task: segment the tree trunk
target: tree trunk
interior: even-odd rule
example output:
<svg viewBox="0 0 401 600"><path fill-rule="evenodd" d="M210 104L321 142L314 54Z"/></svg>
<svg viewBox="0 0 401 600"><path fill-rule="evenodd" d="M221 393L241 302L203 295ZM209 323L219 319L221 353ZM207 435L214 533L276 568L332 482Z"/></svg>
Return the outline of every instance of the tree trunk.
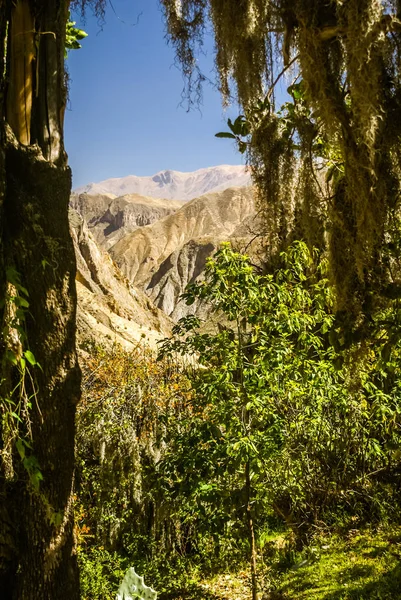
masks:
<svg viewBox="0 0 401 600"><path fill-rule="evenodd" d="M1 70L0 122L1 132L0 165L0 277L2 332L0 348L2 370L0 408L1 412L0 535L0 595L3 600L78 600L80 595L77 562L74 553L73 518L74 430L75 408L80 396L80 376L75 347L76 292L75 287L75 257L68 225L68 206L72 180L63 145L63 116L65 101L64 76L64 44L68 2L64 0L16 0L0 0L0 52L4 52ZM16 291L7 281L6 269L11 267L18 276L30 307L25 307L6 297L6 289ZM20 422L11 416L7 398L20 403ZM10 325L10 314L19 317L21 330ZM10 330L14 337L14 347L10 349Z"/></svg>
<svg viewBox="0 0 401 600"><path fill-rule="evenodd" d="M250 549L251 582L252 586L252 600L257 600L257 575L256 552L256 545L251 506L251 491L250 468L250 463L248 459L245 466L245 475L246 497L246 514L248 530Z"/></svg>

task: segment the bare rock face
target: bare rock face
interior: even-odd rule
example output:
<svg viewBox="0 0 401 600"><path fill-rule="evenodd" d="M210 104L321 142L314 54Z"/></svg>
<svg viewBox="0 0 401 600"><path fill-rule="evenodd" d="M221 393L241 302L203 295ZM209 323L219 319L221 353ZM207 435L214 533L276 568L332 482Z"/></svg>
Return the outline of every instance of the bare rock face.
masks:
<svg viewBox="0 0 401 600"><path fill-rule="evenodd" d="M196 305L190 310L183 301L178 299L188 284L192 283L202 275L208 257L216 250L216 246L213 242L206 240L199 239L197 240L191 240L182 247L172 252L153 275L145 289L146 292L160 309L176 321L189 312L195 312L195 308L200 308Z"/></svg>
<svg viewBox="0 0 401 600"><path fill-rule="evenodd" d="M140 290L130 284L107 253L99 247L81 215L76 210L70 209L70 226L76 252L77 270L78 311L77 318L78 340L81 345L87 342L119 343L128 349L143 341L154 346L157 340L169 334L171 330L171 321L163 312L156 308L150 299Z"/></svg>
<svg viewBox="0 0 401 600"><path fill-rule="evenodd" d="M168 215L173 213L181 207L183 203L179 201L158 199L131 194L119 197L109 194L101 194L95 195L83 193L72 195L70 204L85 220L92 234L100 246L107 249L128 233L139 227L146 226Z"/></svg>
<svg viewBox="0 0 401 600"><path fill-rule="evenodd" d="M254 199L252 188L232 188L202 196L187 203L174 213L147 226L139 228L123 237L108 250L127 278L145 291L156 305L160 309L175 320L199 307L188 308L179 298L188 283L195 281L202 274L208 257L213 254L221 242L231 240L244 245L252 237L255 217Z"/></svg>

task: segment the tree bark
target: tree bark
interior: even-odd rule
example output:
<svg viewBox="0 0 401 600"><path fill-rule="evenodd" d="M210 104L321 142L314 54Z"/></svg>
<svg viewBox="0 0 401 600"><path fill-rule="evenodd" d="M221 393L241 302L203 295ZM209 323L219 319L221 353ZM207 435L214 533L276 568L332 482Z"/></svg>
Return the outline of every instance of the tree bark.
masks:
<svg viewBox="0 0 401 600"><path fill-rule="evenodd" d="M257 554L256 549L256 545L251 506L251 490L250 467L250 463L248 459L245 466L245 478L246 500L246 513L248 530L250 549L251 582L252 586L252 600L257 600L257 565L256 558Z"/></svg>
<svg viewBox="0 0 401 600"><path fill-rule="evenodd" d="M25 312L24 336L20 337L21 353L30 351L42 368L30 364L23 377L6 359L7 340L0 336L0 357L2 366L0 407L1 411L0 438L1 463L0 482L0 593L2 600L76 600L80 597L77 562L74 552L73 523L74 437L75 408L80 396L80 375L75 346L76 295L75 282L75 257L68 224L68 206L71 188L71 176L64 151L62 118L65 102L64 75L64 43L68 0L16 0L0 0L0 42L1 52L7 52L0 62L0 136L0 293L3 300L7 284L5 270L13 266L27 291L29 306ZM32 449L25 449L44 478L37 486L31 478L32 473L16 451L15 434L11 453L12 469L7 466L5 441L8 435L3 418L7 409L5 398L21 393L21 385L31 409L24 411L17 438L32 439ZM26 37L22 47L31 53L33 35L36 49L35 59L13 54L13 19L18 12L20 22L29 22L28 10L35 30L18 33ZM3 326L7 316L3 301L0 311ZM19 93L17 89L32 90L31 94ZM15 104L15 98L21 98L21 105Z"/></svg>

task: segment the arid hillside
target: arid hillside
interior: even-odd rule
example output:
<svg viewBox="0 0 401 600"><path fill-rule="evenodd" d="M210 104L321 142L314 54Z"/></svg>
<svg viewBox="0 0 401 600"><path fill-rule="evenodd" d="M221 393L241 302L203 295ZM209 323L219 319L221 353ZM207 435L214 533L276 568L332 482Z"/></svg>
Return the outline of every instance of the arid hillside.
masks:
<svg viewBox="0 0 401 600"><path fill-rule="evenodd" d="M182 316L184 308L181 302L177 310L178 300L187 284L195 280L203 270L207 259L222 241L235 240L238 244L242 239L244 246L253 235L255 212L252 188L232 188L219 192L208 194L187 203L178 211L145 227L139 228L124 237L110 248L109 252L124 274L130 281L145 291L158 307L175 319Z"/></svg>
<svg viewBox="0 0 401 600"><path fill-rule="evenodd" d="M77 313L78 340L81 348L88 343L100 341L107 344L116 342L129 349L142 341L154 346L157 340L170 334L172 322L161 310L157 309L144 292L132 285L122 274L107 252L99 247L82 217L72 208L70 214L70 226L76 252L77 270L78 314Z"/></svg>

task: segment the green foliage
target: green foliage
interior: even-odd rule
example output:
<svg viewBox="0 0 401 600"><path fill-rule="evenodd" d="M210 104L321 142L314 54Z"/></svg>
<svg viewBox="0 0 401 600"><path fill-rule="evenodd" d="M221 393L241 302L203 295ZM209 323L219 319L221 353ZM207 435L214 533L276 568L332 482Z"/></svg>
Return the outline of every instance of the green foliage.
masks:
<svg viewBox="0 0 401 600"><path fill-rule="evenodd" d="M188 287L184 297L189 304L199 299L208 303L220 326L213 331L193 315L180 320L173 330L173 337L161 343L159 360L142 348L131 354L116 348L110 353L98 348L86 365L83 401L79 408L77 425L79 500L77 511L77 529L84 579L98 581L99 596L107 597L113 562L133 564L166 599L182 592L182 597L202 597L198 583L202 576L242 565L251 551L248 523L250 505L258 549L258 566L266 587L280 580L285 565L293 566L296 547L318 532L328 533L335 526L350 529L395 518L399 509L397 481L401 463L400 441L400 312L397 304L374 315L370 340L350 338L334 311L335 297L327 278L327 261L315 250L312 254L304 243L296 242L280 257L280 266L269 275L256 269L248 257L223 244L213 259L208 260L204 280ZM288 553L270 557L272 529L280 527L290 532ZM104 551L99 566L94 555Z"/></svg>
<svg viewBox="0 0 401 600"><path fill-rule="evenodd" d="M195 597L201 570L207 572L214 568L217 557L222 569L236 558L242 560L246 544L238 536L233 540L228 536L220 541L215 536L215 527L210 532L202 515L197 518L196 511L202 513L201 501L206 498L208 484L206 480L195 511L187 503L185 478L192 486L192 473L184 469L181 477L174 468L170 470L162 458L180 434L184 440L188 428L197 426L198 420L190 383L179 365L168 359L156 361L152 352L140 347L130 354L117 347L110 352L100 348L92 349L92 357L85 362L83 396L77 415L77 479L79 490L76 502L76 534L81 571L83 597L88 600L107 598L116 589L114 572L120 572L132 565L162 594L172 594L173 589L194 590ZM177 493L177 475L184 491Z"/></svg>
<svg viewBox="0 0 401 600"><path fill-rule="evenodd" d="M289 85L287 92L291 99L287 101L277 110L276 115L278 122L280 147L282 152L289 151L295 153L300 160L302 152L308 152L313 175L317 181L316 172L324 172L326 184L333 183L338 184L344 174L344 164L338 142L335 138L330 138L322 132L322 124L318 113L311 108L306 92L304 83L302 80ZM263 128L263 122L271 118L273 109L270 100L272 94L268 93L265 98L251 105L246 116L242 115L238 116L234 123L228 118L229 132L220 132L214 135L219 138L226 138L236 140L239 152L243 154L247 150L252 153L253 136L257 137L259 128ZM324 193L322 187L320 192Z"/></svg>
<svg viewBox="0 0 401 600"><path fill-rule="evenodd" d="M333 310L335 298L326 278L326 262L311 255L305 244L298 242L281 255L282 267L270 276L257 273L247 257L234 252L227 243L207 265L205 282L188 287L185 296L189 304L196 298L207 299L223 324L215 334L203 333L198 319L191 317L181 320L174 330L174 338L163 342L161 354L194 354L202 367L193 378L195 415L199 420L190 424L184 438L181 433L167 453L162 467L177 473L178 483L189 472L184 484L189 490L188 507L202 507L193 511L204 515L208 527L216 527L220 534L229 521L232 525L236 509L244 503L243 487L244 463L250 461L256 513L263 515L270 505L298 534L310 524L332 519L331 510L379 517L395 498L385 482L394 479L400 463L399 442L400 429L399 381L389 360L383 366L382 353L387 345L384 332L378 321L378 338L367 349L362 343L347 348ZM184 492L178 485L177 494Z"/></svg>
<svg viewBox="0 0 401 600"><path fill-rule="evenodd" d="M101 547L94 547L79 553L80 576L82 600L115 600L117 590L129 565L128 561L115 552L111 553Z"/></svg>
<svg viewBox="0 0 401 600"><path fill-rule="evenodd" d="M242 138L247 136L250 133L249 124L247 120L244 115L239 115L233 123L229 118L227 122L231 132L220 132L214 135L215 137L222 138L227 138L236 140L240 153L245 153L247 146L247 144Z"/></svg>
<svg viewBox="0 0 401 600"><path fill-rule="evenodd" d="M40 484L43 478L38 461L33 452L33 442L31 429L30 414L32 403L36 401L36 388L34 368L41 368L29 346L25 328L25 321L29 308L28 291L21 283L20 275L16 269L10 266L6 270L7 285L5 298L1 302L1 307L4 315L2 327L2 344L5 348L2 361L2 374L0 398L0 405L2 440L2 448L1 453L7 477L11 479L15 476L14 452L15 448L26 472L33 490L38 493Z"/></svg>
<svg viewBox="0 0 401 600"><path fill-rule="evenodd" d="M78 442L80 501L84 509L78 520L78 537L85 557L100 545L109 553L118 550L120 558L128 556L158 590L168 592L172 571L176 580L191 579L197 568L204 573L242 563L249 550L246 507L250 500L261 558L269 546L265 533L277 517L301 539L316 529L324 530L341 521L346 529L364 521L381 520L395 514L398 505L395 483L400 465L400 405L398 312L386 310L376 316L374 342L350 343L338 323L333 308L336 300L327 280L325 259L310 253L305 244L298 242L281 255L281 266L273 274L262 274L244 256L225 244L207 264L204 281L189 286L184 296L189 304L198 299L208 302L221 323L215 332L204 332L201 321L193 315L182 319L174 328L173 337L161 343L159 362L151 354L97 351L87 367L84 399L78 415ZM193 359L188 381L174 365L178 354ZM85 568L95 570L94 579L101 581L103 572L90 561Z"/></svg>
<svg viewBox="0 0 401 600"><path fill-rule="evenodd" d="M180 531L173 526L165 499L157 495L156 476L156 466L164 453L169 424L176 421L179 415L185 415L191 396L187 379L181 374L179 369L168 361L157 362L151 351L139 347L130 354L117 347L110 351L96 348L84 371L84 392L77 416L77 450L78 480L81 491L79 497L83 509L78 518L78 539L82 531L82 544L90 546L93 539L108 551L121 550L133 556L151 556L153 551L153 540L159 540L161 548L168 549L179 543Z"/></svg>
<svg viewBox="0 0 401 600"><path fill-rule="evenodd" d="M294 554L287 568L281 562L281 573L277 581L280 592L289 600L395 600L400 598L399 580L401 575L400 562L400 544L401 540L399 528L394 527L376 532L372 531L355 529L346 536L333 535L335 536L315 538L309 547L304 549L302 553ZM280 570L280 563L276 563L276 571Z"/></svg>
<svg viewBox="0 0 401 600"><path fill-rule="evenodd" d="M67 58L67 50L74 50L79 49L82 47L79 42L83 39L89 35L83 30L76 27L75 28L76 22L71 20L69 12L66 26L65 53L65 58Z"/></svg>

